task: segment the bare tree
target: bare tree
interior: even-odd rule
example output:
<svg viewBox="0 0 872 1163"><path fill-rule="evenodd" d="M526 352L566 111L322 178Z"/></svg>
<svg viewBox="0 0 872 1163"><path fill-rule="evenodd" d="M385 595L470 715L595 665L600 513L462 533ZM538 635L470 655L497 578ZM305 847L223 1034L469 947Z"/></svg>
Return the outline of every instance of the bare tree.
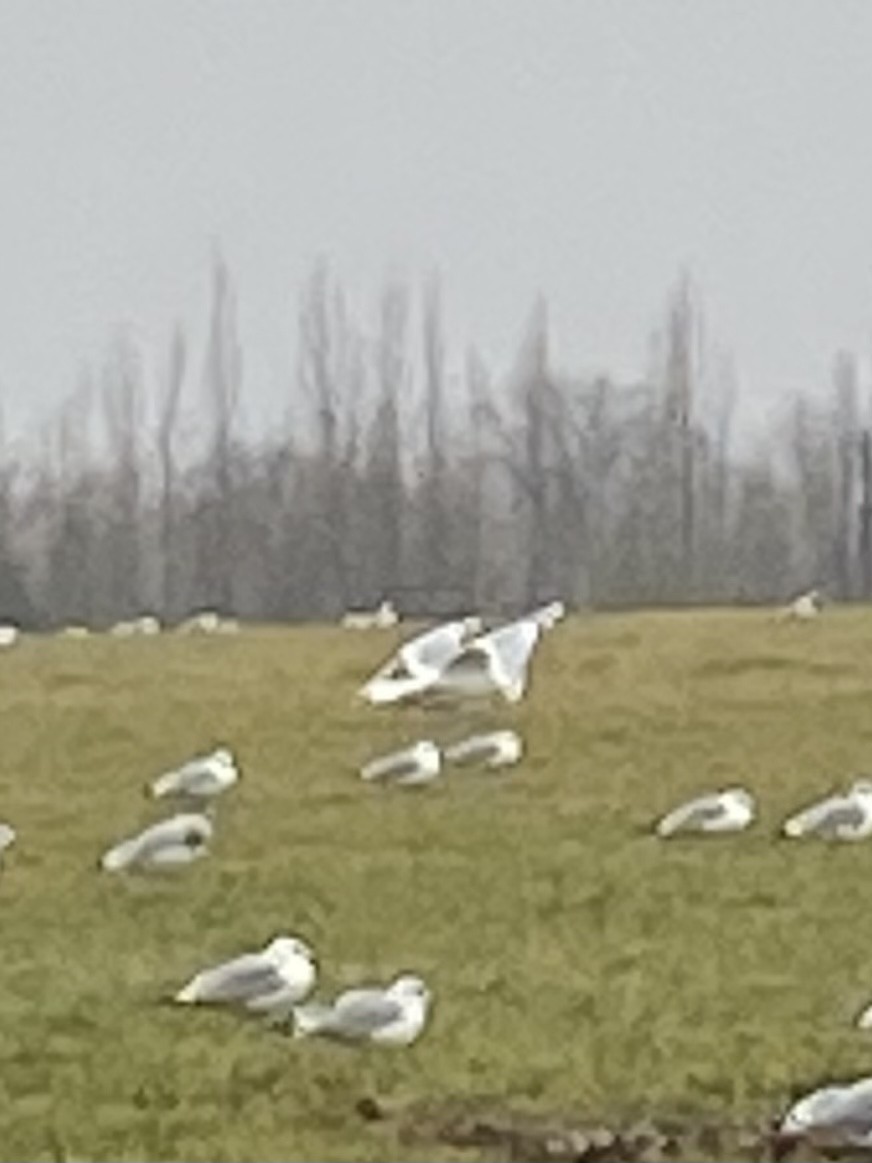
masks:
<svg viewBox="0 0 872 1163"><path fill-rule="evenodd" d="M90 377L84 374L74 395L63 403L49 439L44 446L45 461L42 474L42 500L48 515L44 603L47 620L51 623L100 620L111 615L100 592L100 550L95 508L95 473L89 462L88 435L92 393Z"/></svg>
<svg viewBox="0 0 872 1163"><path fill-rule="evenodd" d="M677 450L677 467L673 469L675 452L669 450L669 474L677 471L680 578L673 590L675 596L691 596L694 584L694 542L695 520L694 455L696 444L694 429L694 403L695 389L694 350L696 319L694 302L689 277L685 271L672 292L668 315L665 378L665 403L668 422L674 434L669 442Z"/></svg>
<svg viewBox="0 0 872 1163"><path fill-rule="evenodd" d="M212 281L212 298L205 373L207 395L211 409L211 430L208 461L209 490L201 500L198 516L199 531L197 561L197 587L200 598L226 612L234 610L234 556L235 508L233 463L235 427L238 414L242 377L242 354L237 328L236 296L231 277L223 257L217 252L213 258Z"/></svg>
<svg viewBox="0 0 872 1163"><path fill-rule="evenodd" d="M159 412L157 438L160 478L160 546L162 570L161 587L163 617L174 617L179 613L176 583L177 570L175 537L176 529L177 487L174 443L187 361L187 346L182 325L177 322L172 330L168 363Z"/></svg>
<svg viewBox="0 0 872 1163"><path fill-rule="evenodd" d="M447 469L444 400L445 391L444 366L445 359L439 279L432 275L425 292L423 318L423 335L425 390L426 446L423 494L422 531L426 562L424 576L430 602L435 602L438 590L450 587L448 531L445 490Z"/></svg>
<svg viewBox="0 0 872 1163"><path fill-rule="evenodd" d="M833 380L836 396L834 413L837 465L837 512L834 551L834 570L839 596L844 599L852 595L852 547L854 543L854 497L859 431L857 372L856 361L850 353L840 351L834 363Z"/></svg>
<svg viewBox="0 0 872 1163"><path fill-rule="evenodd" d="M103 387L103 402L106 431L113 460L113 483L109 499L105 540L104 563L114 617L137 612L141 602L140 511L141 476L139 446L143 406L141 372L138 354L127 334L121 331L116 337L104 374Z"/></svg>
<svg viewBox="0 0 872 1163"><path fill-rule="evenodd" d="M368 435L368 463L367 476L370 511L367 526L372 553L374 586L369 599L389 595L397 584L402 584L403 560L404 485L401 428L401 400L409 387L409 372L406 353L406 334L408 311L408 297L405 287L392 282L384 290L381 305L381 323L377 349L377 404Z"/></svg>
<svg viewBox="0 0 872 1163"><path fill-rule="evenodd" d="M342 454L343 427L354 427L349 417L355 407L347 392L354 355L343 295L340 290L331 288L326 264L320 263L310 278L299 317L299 378L303 393L312 406L315 421L316 441L313 488L314 492L312 561L320 576L325 609L345 608L350 598L349 570L347 565L348 527L345 500L345 470Z"/></svg>

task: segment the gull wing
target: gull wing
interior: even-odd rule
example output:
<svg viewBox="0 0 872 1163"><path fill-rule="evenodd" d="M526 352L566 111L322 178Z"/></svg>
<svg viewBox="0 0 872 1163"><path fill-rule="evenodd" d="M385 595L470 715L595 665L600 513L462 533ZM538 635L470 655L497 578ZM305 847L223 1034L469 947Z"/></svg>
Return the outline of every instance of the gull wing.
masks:
<svg viewBox="0 0 872 1163"><path fill-rule="evenodd" d="M420 770L421 762L414 752L414 748L408 748L374 759L362 767L360 773L362 779L370 781L389 776L395 776L399 777L411 775Z"/></svg>
<svg viewBox="0 0 872 1163"><path fill-rule="evenodd" d="M286 988L286 983L277 969L258 954L245 954L237 958L201 972L194 979L197 1001L210 1002L250 1001Z"/></svg>
<svg viewBox="0 0 872 1163"><path fill-rule="evenodd" d="M367 1036L399 1019L403 1013L402 1006L379 989L355 989L342 994L334 1003L328 1029L337 1035L352 1038Z"/></svg>
<svg viewBox="0 0 872 1163"><path fill-rule="evenodd" d="M532 653L540 635L540 628L536 622L522 620L483 634L469 642L445 668L436 687L462 694L478 695L488 693L496 685L510 701L517 701L522 697L526 684L527 670Z"/></svg>
<svg viewBox="0 0 872 1163"><path fill-rule="evenodd" d="M465 622L455 621L438 626L403 645L398 652L398 656L411 676L421 676L441 673L444 669L460 651L466 630Z"/></svg>
<svg viewBox="0 0 872 1163"><path fill-rule="evenodd" d="M657 833L662 836L667 836L679 831L704 828L706 823L712 823L723 818L726 811L724 803L718 795L708 795L693 799L673 810L660 820L657 826Z"/></svg>

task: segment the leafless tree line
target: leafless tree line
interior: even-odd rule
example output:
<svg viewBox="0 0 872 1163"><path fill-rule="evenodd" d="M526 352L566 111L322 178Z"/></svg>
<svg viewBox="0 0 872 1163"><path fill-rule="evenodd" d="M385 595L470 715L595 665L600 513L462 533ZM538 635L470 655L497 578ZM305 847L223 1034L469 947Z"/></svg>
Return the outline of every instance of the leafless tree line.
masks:
<svg viewBox="0 0 872 1163"><path fill-rule="evenodd" d="M438 281L433 278L420 295L395 282L384 287L373 333L363 330L325 264L314 269L299 302L297 357L285 430L258 441L243 439L240 422L244 370L233 281L223 260L214 258L206 352L197 358L181 325L172 330L157 383L147 383L139 353L126 335L117 335L99 376L85 376L25 463L0 450L0 617L27 626L104 625L148 610L171 622L203 607L258 620L322 619L390 597L403 614L437 616L470 609L508 612L558 595L571 604L606 606L780 600L804 586L819 585L838 598L869 597L872 586L871 459L854 358L838 354L828 390L796 400L756 450L739 455L731 441L737 382L728 360L714 355L704 340L699 300L688 278L679 279L667 301L648 373L639 384L574 376L554 367L545 302L535 304L512 373L497 382L474 349L466 353L459 373L449 370ZM202 416L191 433L184 424L186 402Z"/></svg>

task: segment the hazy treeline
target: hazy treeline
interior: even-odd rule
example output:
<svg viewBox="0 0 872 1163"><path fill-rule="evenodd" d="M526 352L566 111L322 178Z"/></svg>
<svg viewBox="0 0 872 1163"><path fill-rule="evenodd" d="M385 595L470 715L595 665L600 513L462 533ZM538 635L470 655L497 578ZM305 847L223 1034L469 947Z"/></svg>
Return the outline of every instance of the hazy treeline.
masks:
<svg viewBox="0 0 872 1163"><path fill-rule="evenodd" d="M835 357L831 384L812 401L798 398L757 449L739 456L731 439L737 388L731 366L704 347L696 293L683 277L667 298L644 383L579 377L555 367L550 356L546 305L535 304L511 374L496 380L473 349L449 365L437 281L420 290L389 283L379 298L376 326L365 332L325 265L314 269L298 305L298 364L289 387L288 423L267 438L245 439L240 421L244 375L234 282L220 257L212 269L210 319L205 351L195 351L178 325L149 377L130 338L117 336L98 375L88 376L46 429L38 451L18 461L5 449L0 466L0 617L31 627L83 622L97 627L148 610L172 622L201 607L262 620L333 618L344 609L391 598L402 613L435 615L470 609L511 610L558 595L570 603L604 605L777 600L814 583L840 598L869 594L869 530L863 506L863 434L855 362L847 353ZM192 434L184 417L192 405L199 419Z"/></svg>

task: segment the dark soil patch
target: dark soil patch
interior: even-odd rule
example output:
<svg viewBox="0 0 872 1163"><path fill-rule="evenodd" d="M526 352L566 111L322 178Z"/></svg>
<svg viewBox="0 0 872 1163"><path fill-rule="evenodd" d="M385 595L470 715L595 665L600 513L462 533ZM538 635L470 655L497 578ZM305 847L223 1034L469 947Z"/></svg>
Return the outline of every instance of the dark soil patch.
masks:
<svg viewBox="0 0 872 1163"><path fill-rule="evenodd" d="M469 1149L477 1159L503 1163L730 1163L821 1163L832 1159L872 1163L872 1148L865 1150L822 1139L800 1142L781 1139L766 1127L720 1125L712 1121L642 1120L619 1128L568 1114L536 1115L503 1109L495 1101L451 1100L413 1103L401 1108L371 1096L359 1100L355 1110L368 1123L388 1120L397 1124L399 1140L407 1144L442 1145L457 1149Z"/></svg>

